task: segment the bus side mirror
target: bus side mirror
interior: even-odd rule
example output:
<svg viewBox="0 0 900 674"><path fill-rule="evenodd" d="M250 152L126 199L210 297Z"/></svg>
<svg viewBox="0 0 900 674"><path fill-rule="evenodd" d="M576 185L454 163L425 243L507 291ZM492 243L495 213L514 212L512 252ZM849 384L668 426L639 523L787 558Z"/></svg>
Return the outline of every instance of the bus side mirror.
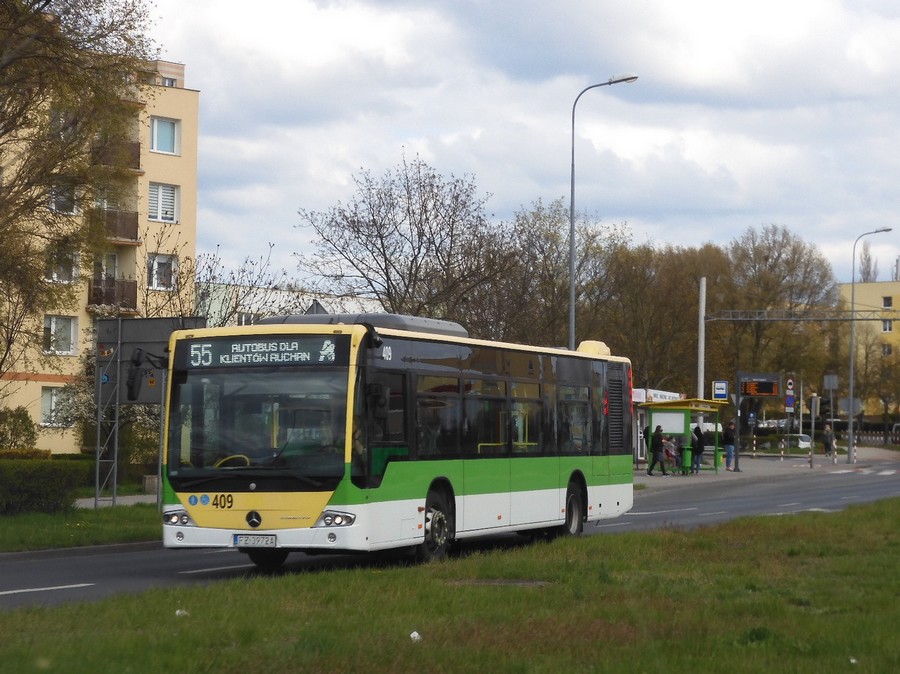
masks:
<svg viewBox="0 0 900 674"><path fill-rule="evenodd" d="M144 355L143 350L139 348L135 348L132 354L130 361L129 369L126 382L127 398L130 401L136 401L139 396L142 378L141 367Z"/></svg>

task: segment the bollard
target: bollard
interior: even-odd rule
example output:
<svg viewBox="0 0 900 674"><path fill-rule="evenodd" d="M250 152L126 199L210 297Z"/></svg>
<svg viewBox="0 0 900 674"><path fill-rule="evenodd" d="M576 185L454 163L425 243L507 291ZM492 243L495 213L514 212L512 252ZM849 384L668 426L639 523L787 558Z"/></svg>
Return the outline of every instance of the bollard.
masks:
<svg viewBox="0 0 900 674"><path fill-rule="evenodd" d="M780 461L784 461L784 453L785 445L784 440L779 441L780 457Z"/></svg>

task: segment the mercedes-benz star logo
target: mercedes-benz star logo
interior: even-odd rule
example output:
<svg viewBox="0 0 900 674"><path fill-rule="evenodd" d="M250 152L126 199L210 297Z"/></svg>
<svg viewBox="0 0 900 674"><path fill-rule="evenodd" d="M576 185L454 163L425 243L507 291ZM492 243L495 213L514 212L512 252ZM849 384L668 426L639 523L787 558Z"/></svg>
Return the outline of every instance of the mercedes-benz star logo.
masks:
<svg viewBox="0 0 900 674"><path fill-rule="evenodd" d="M261 515L257 511L252 511L247 514L246 519L247 523L252 527L255 528L259 527L262 521Z"/></svg>

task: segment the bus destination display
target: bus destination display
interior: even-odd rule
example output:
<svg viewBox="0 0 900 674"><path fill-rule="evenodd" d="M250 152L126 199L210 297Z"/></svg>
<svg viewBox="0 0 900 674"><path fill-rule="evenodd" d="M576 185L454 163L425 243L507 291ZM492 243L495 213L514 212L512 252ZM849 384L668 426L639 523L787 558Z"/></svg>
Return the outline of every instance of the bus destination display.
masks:
<svg viewBox="0 0 900 674"><path fill-rule="evenodd" d="M775 380L749 381L742 380L740 384L741 395L747 397L772 397L780 395L780 386L779 381Z"/></svg>
<svg viewBox="0 0 900 674"><path fill-rule="evenodd" d="M276 335L261 337L239 337L202 339L179 344L179 352L175 360L185 368L208 368L262 366L319 365L346 365L348 361L348 338L344 336L288 336Z"/></svg>

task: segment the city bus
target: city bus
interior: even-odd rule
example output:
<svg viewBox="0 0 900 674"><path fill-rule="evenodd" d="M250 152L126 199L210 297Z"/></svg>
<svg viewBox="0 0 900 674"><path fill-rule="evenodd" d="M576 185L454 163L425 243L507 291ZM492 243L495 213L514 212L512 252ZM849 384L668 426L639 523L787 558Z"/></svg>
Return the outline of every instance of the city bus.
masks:
<svg viewBox="0 0 900 674"><path fill-rule="evenodd" d="M456 541L513 532L530 535L581 534L585 524L623 515L633 504L631 365L627 358L612 356L603 342L585 341L574 351L472 339L459 323L392 314L281 316L243 327L180 330L170 336L163 458L163 542L169 548L234 548L260 567L279 567L291 552L344 553L407 549L424 561L441 559Z"/></svg>

